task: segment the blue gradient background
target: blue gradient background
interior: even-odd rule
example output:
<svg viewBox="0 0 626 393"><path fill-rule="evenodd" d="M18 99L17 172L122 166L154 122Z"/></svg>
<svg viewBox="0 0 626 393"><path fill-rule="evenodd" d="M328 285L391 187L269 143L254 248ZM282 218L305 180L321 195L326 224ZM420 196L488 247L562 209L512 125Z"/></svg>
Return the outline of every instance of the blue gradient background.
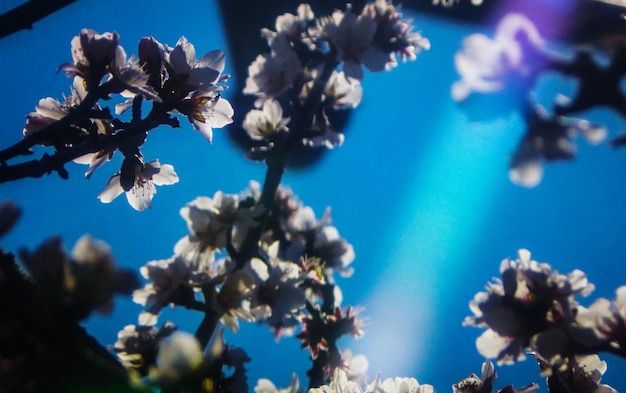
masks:
<svg viewBox="0 0 626 393"><path fill-rule="evenodd" d="M530 249L536 259L552 263L562 273L580 267L598 287L592 296L613 297L615 288L626 283L624 263L626 259L626 209L625 152L579 142L579 155L574 162L547 165L543 182L535 190L512 186L507 177L507 161L524 129L515 112L487 122L472 123L449 97L450 84L457 79L452 59L463 38L478 28L406 11L420 31L431 40L432 49L388 74L365 74L363 102L350 119L344 146L327 154L316 166L305 170L288 170L283 181L320 215L327 205L332 207L334 223L356 249L355 274L351 279L340 279L346 304L365 306L366 334L360 341L343 340L341 344L369 357L369 376L412 376L444 393L454 383L473 372L479 373L482 360L473 343L481 330L461 327L461 321L469 313L468 302L498 270L499 262L523 247ZM85 232L109 242L120 265L138 268L149 260L169 258L175 242L187 232L178 210L198 195L212 196L217 190L235 194L246 187L251 179L263 180L264 165L247 161L221 130L215 130L212 147L184 121L182 129L155 129L142 150L146 159L173 164L181 180L178 185L159 187L152 210L135 212L122 197L106 206L95 198L121 163L119 156L96 172L90 181L83 180L84 166L69 164L70 180L64 181L55 175L0 184L0 199L14 199L25 210L21 221L0 244L14 253L21 247L34 248L45 238L59 234L68 248ZM0 118L0 145L6 146L20 140L25 117L43 96L61 99L72 81L55 72L57 65L70 61L70 39L84 27L119 32L128 56L135 53L138 39L149 34L172 46L182 34L196 46L198 56L217 47L229 52L215 7L211 2L177 0L175 8L167 1L138 2L115 0L100 2L86 0L78 2L37 23L34 31L23 31L0 40ZM286 386L294 370L305 387L308 357L295 339L285 338L276 344L266 326L244 325L239 335L227 334L228 343L245 348L253 360L248 366L251 389L259 377L270 377L279 386ZM113 314L106 318L96 316L85 322L88 330L103 343L114 343L118 329L135 322L140 306L120 298ZM532 360L499 368L498 389L512 382L518 386L542 381ZM626 391L626 383L620 374L625 362L605 355L610 367L603 381ZM178 308L164 316L175 320L182 330L195 331L200 315ZM566 80L555 78L541 82L540 99L550 100L556 89L571 93L575 87ZM588 115L607 124L614 133L625 125L609 111L598 110ZM0 13L17 2L0 3Z"/></svg>

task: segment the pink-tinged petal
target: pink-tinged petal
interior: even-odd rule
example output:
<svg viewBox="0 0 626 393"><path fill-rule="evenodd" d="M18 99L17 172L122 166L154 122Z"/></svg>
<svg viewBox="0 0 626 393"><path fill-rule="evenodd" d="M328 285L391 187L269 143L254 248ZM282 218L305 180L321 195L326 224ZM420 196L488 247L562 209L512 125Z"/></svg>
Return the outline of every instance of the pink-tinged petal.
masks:
<svg viewBox="0 0 626 393"><path fill-rule="evenodd" d="M153 174L152 180L154 184L159 185L169 185L177 183L180 180L174 170L173 166L169 164L164 164L160 166L160 171L154 175Z"/></svg>
<svg viewBox="0 0 626 393"><path fill-rule="evenodd" d="M109 203L111 202L122 193L124 192L120 182L120 175L113 175L108 181L106 186L103 190L98 196L101 202L105 203Z"/></svg>

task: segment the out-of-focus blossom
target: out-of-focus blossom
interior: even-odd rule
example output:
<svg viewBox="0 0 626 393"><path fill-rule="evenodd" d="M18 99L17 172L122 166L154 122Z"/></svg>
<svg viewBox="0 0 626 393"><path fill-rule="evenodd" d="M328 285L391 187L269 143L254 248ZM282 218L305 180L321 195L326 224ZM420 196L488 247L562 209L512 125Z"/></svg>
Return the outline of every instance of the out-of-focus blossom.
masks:
<svg viewBox="0 0 626 393"><path fill-rule="evenodd" d="M243 93L257 96L259 99L255 104L257 107L261 107L264 101L268 99L274 98L284 91L291 87L294 80L302 71L302 66L296 54L292 51L287 51L278 55L274 53L270 54L260 54L248 68L248 75Z"/></svg>
<svg viewBox="0 0 626 393"><path fill-rule="evenodd" d="M550 391L564 391L586 393L617 393L617 391L610 386L605 384L600 384L603 375L607 369L607 364L603 361L595 354L589 355L578 355L565 358L552 359L548 362L540 357L536 357L542 370L542 374L548 376L547 383Z"/></svg>
<svg viewBox="0 0 626 393"><path fill-rule="evenodd" d="M155 185L169 185L177 183L179 179L172 165L166 164L161 165L157 159L145 164L139 158L135 161L126 159L122 166L122 170L108 180L107 185L97 197L104 203L110 203L118 196L124 192L130 205L136 210L140 211L145 209L151 207L151 201L156 193ZM132 182L122 184L124 177L127 181L130 178ZM124 173L126 168L129 173Z"/></svg>
<svg viewBox="0 0 626 393"><path fill-rule="evenodd" d="M64 249L59 238L53 238L46 241L33 252L22 250L20 256L32 278L39 288L39 293L42 313L60 313L80 320L86 317L94 310L106 315L111 312L113 305L112 299L115 294L130 294L139 284L133 272L116 267L108 245L85 234L77 241L71 254Z"/></svg>
<svg viewBox="0 0 626 393"><path fill-rule="evenodd" d="M349 379L357 382L364 383L367 379L367 370L369 366L369 362L366 356L362 354L354 355L352 353L349 349L344 349L341 354L341 357L343 361L343 367L346 372Z"/></svg>
<svg viewBox="0 0 626 393"><path fill-rule="evenodd" d="M466 318L462 324L488 328L477 340L476 344L479 352L487 358L496 358L499 363L511 363L525 358L524 349L531 349L543 356L566 348L556 348L561 341L549 339L573 322L578 304L574 299L574 295L588 295L593 289L593 285L588 283L586 275L580 269L564 275L552 270L550 265L531 260L529 250L520 249L516 260L506 259L502 261L500 268L502 280L487 285L487 292L479 292L469 304L474 316Z"/></svg>
<svg viewBox="0 0 626 393"><path fill-rule="evenodd" d="M346 77L345 72L333 72L330 77L324 91L325 99L330 101L334 109L354 109L360 104L363 92L360 81Z"/></svg>
<svg viewBox="0 0 626 393"><path fill-rule="evenodd" d="M203 360L202 349L197 339L191 334L184 332L177 331L161 341L159 345L157 356L157 367L155 374L158 379L164 379L174 381L189 374L194 371L202 364Z"/></svg>
<svg viewBox="0 0 626 393"><path fill-rule="evenodd" d="M265 28L261 30L262 35L266 38L271 49L281 55L285 48L302 43L305 43L309 49L315 49L315 44L309 30L314 29L315 23L315 16L309 4L299 4L296 15L288 13L281 15L276 18L275 31Z"/></svg>
<svg viewBox="0 0 626 393"><path fill-rule="evenodd" d="M597 144L605 139L607 132L605 127L582 119L563 118L559 116L550 118L543 108L539 107L527 116L528 129L521 141L517 150L511 158L509 169L509 178L513 183L527 187L534 187L539 184L543 176L542 160L548 160L571 159L576 155L577 147L572 139L581 134L589 143Z"/></svg>
<svg viewBox="0 0 626 393"><path fill-rule="evenodd" d="M491 393L493 384L496 378L496 374L494 366L490 360L486 360L482 365L481 374L480 378L474 374L471 375L457 383L452 385L453 393Z"/></svg>
<svg viewBox="0 0 626 393"><path fill-rule="evenodd" d="M18 220L21 215L21 210L13 201L9 200L4 201L0 202L0 237L9 232Z"/></svg>
<svg viewBox="0 0 626 393"><path fill-rule="evenodd" d="M337 10L328 18L324 20L323 27L323 33L337 51L338 58L343 62L343 71L346 76L359 80L363 79L363 75L362 64L372 72L383 71L389 59L389 55L377 50L371 45L376 31L376 23L372 18L355 14L350 6L345 12Z"/></svg>
<svg viewBox="0 0 626 393"><path fill-rule="evenodd" d="M293 372L290 385L285 388L278 389L271 380L264 378L258 380L257 384L254 388L255 393L299 393L299 382L297 374Z"/></svg>
<svg viewBox="0 0 626 393"><path fill-rule="evenodd" d="M117 355L121 362L126 368L135 370L143 376L147 375L150 368L156 365L156 356L159 343L161 340L175 332L177 328L174 323L168 321L160 328L152 326L146 326L128 325L118 332L117 341L113 344L112 349Z"/></svg>
<svg viewBox="0 0 626 393"><path fill-rule="evenodd" d="M432 0L432 4L435 5L441 5L445 7L451 7L454 5L459 3L459 0ZM471 4L475 6L479 6L483 4L483 0L471 0Z"/></svg>
<svg viewBox="0 0 626 393"><path fill-rule="evenodd" d="M247 113L243 123L243 126L251 139L256 140L270 139L274 133L287 130L287 126L289 122L289 118L284 118L282 107L278 101L271 99L264 102L263 105L262 110L254 109Z"/></svg>
<svg viewBox="0 0 626 393"><path fill-rule="evenodd" d="M180 257L175 256L168 259L151 261L140 268L140 272L143 277L151 281L142 288L133 292L133 301L146 307L139 315L139 324L151 326L156 324L158 316L163 308L173 301L173 297L181 287L185 285L191 274L191 270L188 261Z"/></svg>
<svg viewBox="0 0 626 393"><path fill-rule="evenodd" d="M323 22L323 33L337 52L338 57L343 63L343 71L347 77L359 80L363 78L362 64L371 72L377 72L390 69L397 65L394 53L400 53L403 59L415 59L417 52L430 46L429 41L416 32L412 32L413 26L407 21L401 19L402 15L398 13L393 5L385 0L378 0L373 4L367 5L360 15L356 15L350 6L344 12L337 10Z"/></svg>
<svg viewBox="0 0 626 393"><path fill-rule="evenodd" d="M497 26L496 33L493 39L481 34L473 34L464 39L462 50L455 55L455 65L462 79L452 84L452 97L458 101L463 101L473 93L493 93L504 89L511 80L533 78L536 64L533 64L535 53L541 49L543 41L537 29L531 21L521 14L512 13L506 15Z"/></svg>
<svg viewBox="0 0 626 393"><path fill-rule="evenodd" d="M365 6L361 14L373 19L377 25L372 44L378 51L386 54L389 59L385 66L386 71L396 66L397 62L395 58L396 53L400 55L403 61L410 60L415 60L418 53L423 50L428 50L430 47L430 41L417 32L413 31L412 21L408 19L403 19L403 16L393 4L388 0L375 0L374 2Z"/></svg>
<svg viewBox="0 0 626 393"><path fill-rule="evenodd" d="M626 286L621 286L616 291L616 296L615 300L610 300L603 298L597 299L589 308L579 307L575 325L570 328L570 331L576 341L584 347L599 348L609 343L614 342L621 346L626 342L626 300Z"/></svg>

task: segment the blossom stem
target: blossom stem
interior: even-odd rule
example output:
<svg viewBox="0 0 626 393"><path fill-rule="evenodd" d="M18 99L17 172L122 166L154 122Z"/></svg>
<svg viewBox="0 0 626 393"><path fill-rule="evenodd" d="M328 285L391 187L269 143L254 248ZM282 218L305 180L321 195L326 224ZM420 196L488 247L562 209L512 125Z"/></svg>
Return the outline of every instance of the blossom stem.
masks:
<svg viewBox="0 0 626 393"><path fill-rule="evenodd" d="M143 144L147 132L163 124L167 124L173 127L177 127L178 123L164 114L160 115L153 111L146 119L132 123L126 128L113 135L99 135L95 138L89 138L73 146L60 149L52 155L44 154L41 158L13 165L0 164L0 183L30 177L40 177L55 171L62 175L66 172L63 165L83 155L104 150L113 151L134 144L138 146ZM28 138L0 153L0 162L7 158L3 154L14 157L38 142ZM32 135L33 137L44 132L49 135L61 130L63 126L67 127L71 121L77 117L73 114L81 111L72 112L72 113L38 133Z"/></svg>
<svg viewBox="0 0 626 393"><path fill-rule="evenodd" d="M71 126L72 122L86 116L91 110L99 99L97 92L89 92L80 104L72 111L61 119L53 123L39 131L34 133L11 146L0 151L0 163L4 163L8 160L17 156L30 154L30 148L43 141L52 139L63 130Z"/></svg>
<svg viewBox="0 0 626 393"><path fill-rule="evenodd" d="M275 201L275 196L285 170L287 159L291 151L304 137L305 132L310 126L317 108L321 102L323 91L332 73L339 63L336 59L334 51L330 51L321 74L315 81L303 104L294 108L294 114L289 124L289 132L288 137L284 143L275 147L265 161L267 166L261 197L259 203L264 209L263 213L259 219L260 223L248 232L240 248L236 262L237 268L242 268L244 264L258 252L258 243L265 228Z"/></svg>

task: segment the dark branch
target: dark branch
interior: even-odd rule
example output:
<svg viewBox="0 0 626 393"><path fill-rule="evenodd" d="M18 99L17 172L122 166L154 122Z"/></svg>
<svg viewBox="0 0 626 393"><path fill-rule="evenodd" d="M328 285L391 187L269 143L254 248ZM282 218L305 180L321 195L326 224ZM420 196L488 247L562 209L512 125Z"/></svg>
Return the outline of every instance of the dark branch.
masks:
<svg viewBox="0 0 626 393"><path fill-rule="evenodd" d="M21 30L31 30L34 23L70 4L78 0L31 0L1 15L0 16L0 39Z"/></svg>

